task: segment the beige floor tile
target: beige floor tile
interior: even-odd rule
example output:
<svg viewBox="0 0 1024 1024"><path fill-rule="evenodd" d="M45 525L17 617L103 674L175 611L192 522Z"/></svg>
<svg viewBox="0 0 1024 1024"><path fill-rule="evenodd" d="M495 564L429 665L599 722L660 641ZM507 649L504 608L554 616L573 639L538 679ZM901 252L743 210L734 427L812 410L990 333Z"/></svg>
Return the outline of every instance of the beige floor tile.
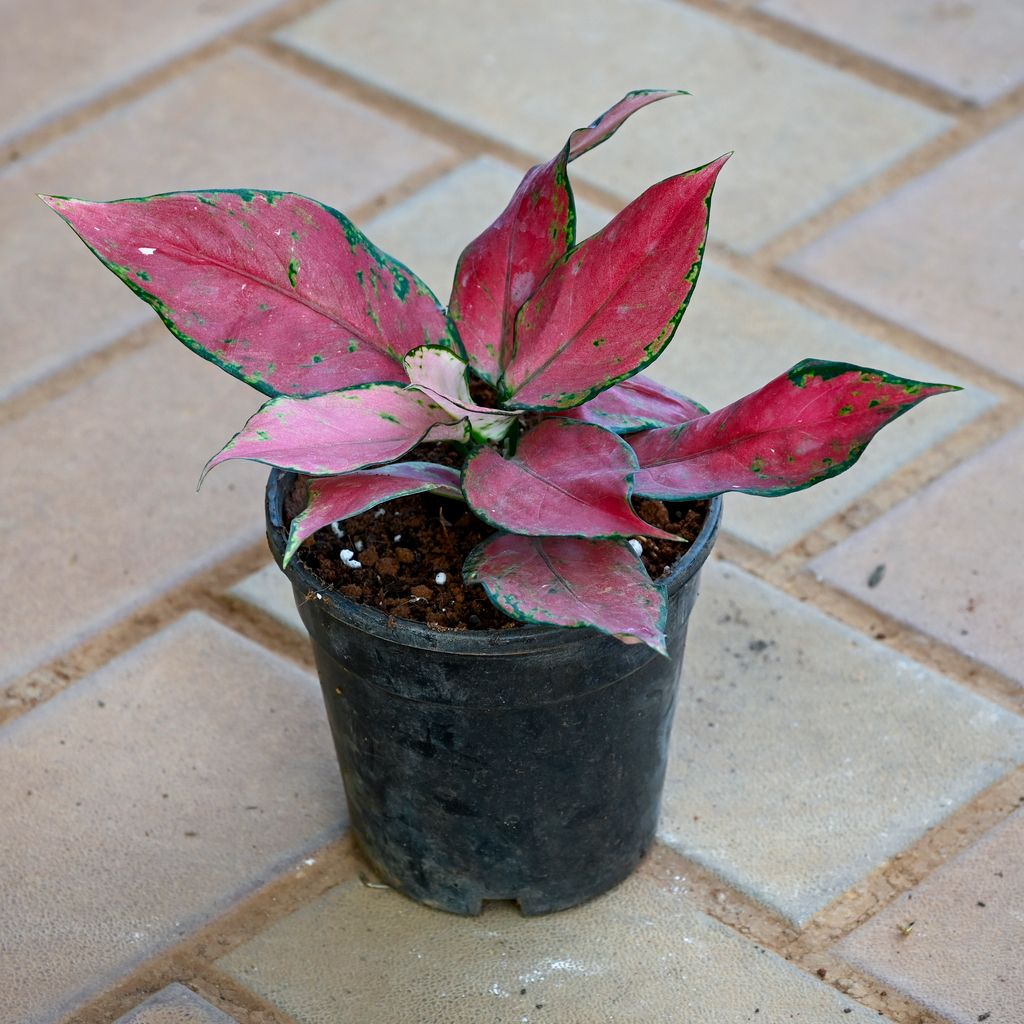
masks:
<svg viewBox="0 0 1024 1024"><path fill-rule="evenodd" d="M172 5L148 1L131 9L119 0L88 0L88 16L75 17L79 6L66 0L0 0L0 20L5 28L0 37L0 142L94 99L111 89L208 41L212 37L275 5L275 0L178 0Z"/></svg>
<svg viewBox="0 0 1024 1024"><path fill-rule="evenodd" d="M1024 39L1024 7L1016 0L863 0L854 5L844 0L768 0L759 6L765 10L889 64L902 71L983 104L994 99L1024 81L1024 63L1020 60Z"/></svg>
<svg viewBox="0 0 1024 1024"><path fill-rule="evenodd" d="M229 591L231 595L238 598L259 609L285 626L305 636L306 630L298 613L291 584L286 576L274 563L247 577Z"/></svg>
<svg viewBox="0 0 1024 1024"><path fill-rule="evenodd" d="M445 148L255 55L234 52L135 102L122 107L0 175L0 335L0 397L33 382L64 363L111 342L127 330L154 317L153 312L114 279L34 194L38 192L107 200L183 189L240 186L300 192L344 210L365 202L417 170L449 154Z"/></svg>
<svg viewBox="0 0 1024 1024"><path fill-rule="evenodd" d="M6 597L0 622L0 683L19 675L121 617L133 607L261 537L262 499L266 468L241 461L213 472L197 495L194 487L205 461L226 442L264 398L194 355L158 326L154 343L122 360L68 394L0 430L0 461L5 485L0 496L0 590Z"/></svg>
<svg viewBox="0 0 1024 1024"><path fill-rule="evenodd" d="M118 1019L114 1024L238 1024L231 1017L215 1008L181 984L174 983L166 987L129 1013Z"/></svg>
<svg viewBox="0 0 1024 1024"><path fill-rule="evenodd" d="M815 1024L830 1020L867 1024L881 1019L739 936L643 878L633 878L608 895L576 909L542 918L524 919L507 904L489 906L480 918L461 918L418 906L395 893L368 889L356 882L344 885L276 925L218 963L246 985L272 1001L303 1024L336 1024L348 1020L371 1024L405 1024L412 1021L478 1024L485 1021L572 1024L650 1024L655 1021L725 1024L774 1019Z"/></svg>
<svg viewBox="0 0 1024 1024"><path fill-rule="evenodd" d="M1019 811L1006 822L953 861L936 871L914 890L904 895L842 942L837 951L847 959L956 1024L987 1021L991 1024L1014 1024L1024 1018L1024 961L1021 956L1024 926L1024 811ZM914 930L905 936L900 930L913 920Z"/></svg>
<svg viewBox="0 0 1024 1024"><path fill-rule="evenodd" d="M444 117L545 158L554 153L571 130L588 122L628 90L651 86L687 88L695 97L667 101L637 115L616 140L578 161L577 172L628 200L655 181L735 149L737 155L723 173L714 200L711 237L747 251L826 204L945 127L944 117L682 4L665 0L599 5L579 0L552 5L542 0L528 0L515 4L485 4L456 0L426 10L412 0L393 3L385 20L373 0L336 0L282 31L279 39L314 58L427 107Z"/></svg>
<svg viewBox="0 0 1024 1024"><path fill-rule="evenodd" d="M1024 382L1024 348L1021 344L1021 321L1024 316L1022 225L1024 218L1024 118L1016 120L797 253L787 266L828 289L924 335L1018 382Z"/></svg>
<svg viewBox="0 0 1024 1024"><path fill-rule="evenodd" d="M0 989L5 1020L14 1024L48 1024L106 987L124 972L173 943L341 830L343 800L318 687L310 676L195 613L0 731L0 821L0 890L5 894L0 923Z"/></svg>
<svg viewBox="0 0 1024 1024"><path fill-rule="evenodd" d="M701 595L691 620L660 829L663 840L799 925L884 861L1024 760L1024 721L723 562L704 569Z"/></svg>
<svg viewBox="0 0 1024 1024"><path fill-rule="evenodd" d="M1024 686L1024 633L1021 628L1021 609L1024 604L1024 580L1019 553L1024 543L1024 521L1020 515L1024 494L1024 429L1017 430L927 487L811 564L817 574L866 602L988 664Z"/></svg>

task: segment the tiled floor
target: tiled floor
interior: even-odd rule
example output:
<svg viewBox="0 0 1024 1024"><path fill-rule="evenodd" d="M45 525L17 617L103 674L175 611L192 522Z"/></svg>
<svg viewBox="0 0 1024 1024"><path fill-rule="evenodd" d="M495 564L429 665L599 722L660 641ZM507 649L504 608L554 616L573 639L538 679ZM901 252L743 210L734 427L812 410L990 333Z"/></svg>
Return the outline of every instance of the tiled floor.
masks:
<svg viewBox="0 0 1024 1024"><path fill-rule="evenodd" d="M1015 2L716 0L421 5L409 0L191 0L176 5L0 1L0 469L0 593L0 1024L296 1024L498 1022L888 1022L1023 1024L1024 670L1020 515L1024 379L1021 357L1024 133L1024 24ZM344 210L446 298L458 250L498 213L524 170L631 87L687 87L694 95L646 109L613 141L574 164L581 236L655 179L735 149L716 192L708 259L680 335L651 373L712 406L724 404L805 356L844 359L967 388L914 411L882 435L851 474L776 502L733 496L691 627L657 849L630 881L590 905L531 920L502 904L468 920L425 909L375 884L353 848L316 677L290 590L261 542L262 471L236 462L193 493L200 467L257 405L253 392L196 360L79 248L34 192L104 199L200 186L267 186L309 194Z"/></svg>

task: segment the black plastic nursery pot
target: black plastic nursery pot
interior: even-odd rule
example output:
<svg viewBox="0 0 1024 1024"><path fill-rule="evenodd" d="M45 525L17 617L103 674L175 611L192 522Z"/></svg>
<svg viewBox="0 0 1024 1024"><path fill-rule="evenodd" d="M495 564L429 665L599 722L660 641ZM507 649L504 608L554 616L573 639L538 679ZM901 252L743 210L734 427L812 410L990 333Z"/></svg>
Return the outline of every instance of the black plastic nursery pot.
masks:
<svg viewBox="0 0 1024 1024"><path fill-rule="evenodd" d="M532 626L506 630L440 631L352 602L332 592L296 558L286 568L302 620L309 631L343 778L354 836L384 881L422 903L458 914L478 915L484 900L514 900L528 916L572 907L615 886L630 874L653 843L666 767L669 737L690 612L697 596L699 571L710 552L720 522L721 498L714 498L700 533L669 575L668 659L641 645L626 645L595 630ZM283 508L295 476L274 469L267 485L268 542L280 566L287 538Z"/></svg>

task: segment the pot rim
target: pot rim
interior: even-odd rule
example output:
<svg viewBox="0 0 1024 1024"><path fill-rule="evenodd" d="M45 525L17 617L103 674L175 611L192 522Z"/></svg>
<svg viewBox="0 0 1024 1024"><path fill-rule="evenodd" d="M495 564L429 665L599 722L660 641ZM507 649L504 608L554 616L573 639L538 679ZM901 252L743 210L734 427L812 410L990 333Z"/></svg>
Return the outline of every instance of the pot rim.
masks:
<svg viewBox="0 0 1024 1024"><path fill-rule="evenodd" d="M296 588L321 594L315 607L347 626L387 641L424 649L443 648L451 652L480 655L515 653L522 648L546 650L581 641L580 630L588 630L594 637L603 635L587 626L522 625L515 629L495 630L439 630L424 623L393 616L371 605L359 604L325 587L323 581L296 558L285 569L282 565L288 534L283 517L284 498L298 473L273 468L268 477L265 506L267 539L275 561ZM700 569L709 555L720 525L723 501L720 494L707 499L708 511L699 533L668 576L657 581L656 585L666 587L670 596L681 589Z"/></svg>

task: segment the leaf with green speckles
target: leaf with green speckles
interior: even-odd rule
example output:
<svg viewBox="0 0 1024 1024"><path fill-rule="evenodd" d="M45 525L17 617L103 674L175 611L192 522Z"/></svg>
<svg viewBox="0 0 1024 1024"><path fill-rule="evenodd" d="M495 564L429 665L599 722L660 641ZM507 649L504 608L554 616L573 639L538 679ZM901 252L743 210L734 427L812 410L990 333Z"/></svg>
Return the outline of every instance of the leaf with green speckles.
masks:
<svg viewBox="0 0 1024 1024"><path fill-rule="evenodd" d="M667 599L664 590L652 583L639 556L625 542L612 540L590 540L564 537L533 537L500 533L479 544L468 556L464 569L465 582L482 584L493 602L510 617L523 622L575 627L589 626L629 643L644 643L666 656Z"/></svg>
<svg viewBox="0 0 1024 1024"><path fill-rule="evenodd" d="M494 448L483 446L467 460L463 473L463 489L468 503L477 516L492 525L518 534L602 538L654 537L676 541L677 537L643 521L630 505L630 478L637 466L633 453L623 440L600 427L558 418L546 419L523 436L513 457L503 459Z"/></svg>
<svg viewBox="0 0 1024 1024"><path fill-rule="evenodd" d="M514 349L499 386L508 407L524 409L562 409L579 405L646 366L658 356L671 339L686 308L701 266L714 184L728 157L724 156L707 165L662 181L642 194L607 225L561 258L516 316Z"/></svg>
<svg viewBox="0 0 1024 1024"><path fill-rule="evenodd" d="M311 480L308 487L309 495L306 508L292 522L283 561L286 566L302 542L318 530L334 522L349 518L387 501L400 497L430 491L452 499L462 500L459 471L436 463L404 462L393 465Z"/></svg>
<svg viewBox="0 0 1024 1024"><path fill-rule="evenodd" d="M207 462L203 476L218 464L231 459L246 459L315 476L334 475L392 462L425 439L464 442L468 439L468 423L454 418L425 395L402 385L385 383L365 385L310 398L279 397L264 404L222 450Z"/></svg>
<svg viewBox="0 0 1024 1024"><path fill-rule="evenodd" d="M373 381L405 381L401 360L415 346L428 342L460 350L458 339L436 299L411 271L378 249L343 214L297 194L241 190L175 193L100 204L57 197L42 198L77 231L101 261L156 310L173 334L199 354L268 395L311 396Z"/></svg>
<svg viewBox="0 0 1024 1024"><path fill-rule="evenodd" d="M806 359L755 392L714 413L678 425L632 435L629 439L641 467L634 477L635 493L667 500L683 500L734 491L774 497L810 486L850 468L879 429L927 397L960 389L951 385L922 383L847 363Z"/></svg>
<svg viewBox="0 0 1024 1024"><path fill-rule="evenodd" d="M458 328L469 360L478 376L495 385L512 351L514 323L517 312L538 287L546 274L574 242L575 208L566 165L611 136L632 113L651 103L681 92L666 90L642 90L629 93L588 127L576 130L554 158L529 170L500 217L463 250L458 263L450 301L450 313Z"/></svg>
<svg viewBox="0 0 1024 1024"><path fill-rule="evenodd" d="M617 434L625 434L676 424L707 414L706 408L644 375L637 375L611 387L583 404L561 412L556 415L598 425Z"/></svg>

